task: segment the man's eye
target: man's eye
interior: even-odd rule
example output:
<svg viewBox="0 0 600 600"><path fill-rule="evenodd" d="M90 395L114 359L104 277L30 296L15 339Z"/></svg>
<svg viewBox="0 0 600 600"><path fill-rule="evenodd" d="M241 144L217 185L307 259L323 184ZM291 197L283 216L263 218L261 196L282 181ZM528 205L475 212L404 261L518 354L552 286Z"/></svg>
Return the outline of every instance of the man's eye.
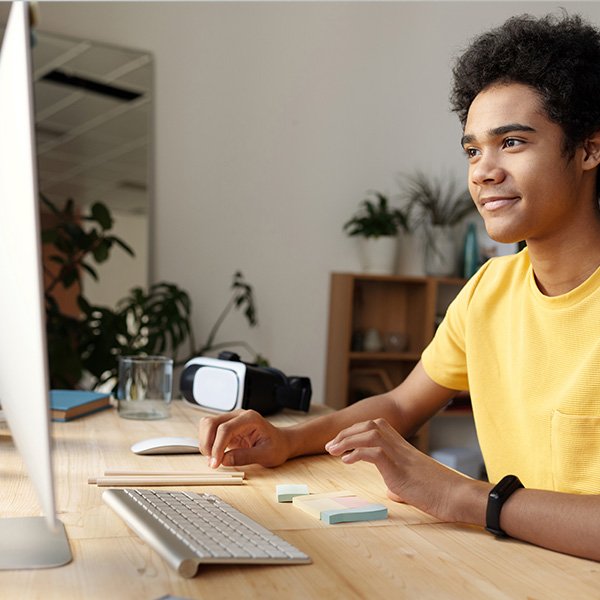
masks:
<svg viewBox="0 0 600 600"><path fill-rule="evenodd" d="M522 140L517 139L513 138L507 138L504 142L504 147L511 148L516 147L522 144Z"/></svg>
<svg viewBox="0 0 600 600"><path fill-rule="evenodd" d="M468 158L472 158L476 157L479 153L479 150L475 148L465 148L464 150L467 157Z"/></svg>

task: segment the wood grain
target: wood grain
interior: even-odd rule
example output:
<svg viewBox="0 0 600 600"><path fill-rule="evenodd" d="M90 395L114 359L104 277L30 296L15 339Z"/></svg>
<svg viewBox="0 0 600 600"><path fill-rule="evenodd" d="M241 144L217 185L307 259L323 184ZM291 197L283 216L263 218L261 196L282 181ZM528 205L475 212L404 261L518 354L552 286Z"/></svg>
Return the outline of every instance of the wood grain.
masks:
<svg viewBox="0 0 600 600"><path fill-rule="evenodd" d="M0 572L0 597L38 600L158 598L166 593L187 598L334 599L408 598L413 599L505 599L599 598L600 564L559 554L512 540L499 541L477 528L441 523L414 508L387 500L380 474L369 464L343 465L339 459L324 455L293 460L274 470L252 465L243 469L248 477L244 486L209 486L176 488L216 494L312 556L313 564L292 566L206 566L192 581L180 578L101 501L102 488L87 484L88 477L113 468L168 472L209 471L204 457L196 455L140 456L129 451L132 442L163 435L194 436L202 412L175 401L170 420L149 422L121 419L113 409L67 423L54 423L55 449L54 459L59 516L66 525L75 560L65 567L38 571ZM328 526L287 503L276 502L275 485L305 483L313 493L347 489L388 507L388 520ZM3 517L39 514L37 502L9 436L0 436L0 505ZM283 426L306 417L287 411L272 418ZM315 406L315 414L328 409Z"/></svg>

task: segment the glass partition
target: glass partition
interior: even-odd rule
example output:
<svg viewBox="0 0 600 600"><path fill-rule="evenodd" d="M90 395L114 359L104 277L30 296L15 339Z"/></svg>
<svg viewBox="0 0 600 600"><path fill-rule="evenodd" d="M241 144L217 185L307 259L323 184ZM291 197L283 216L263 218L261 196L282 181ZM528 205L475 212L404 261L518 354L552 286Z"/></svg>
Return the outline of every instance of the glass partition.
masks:
<svg viewBox="0 0 600 600"><path fill-rule="evenodd" d="M36 31L34 35L32 56L34 77L35 113L40 192L59 206L71 198L82 211L95 202L102 202L109 208L115 220L114 233L134 249L135 257L131 258L119 248L114 248L111 258L98 269L99 283L88 277L84 280L85 296L94 303L112 306L135 285L148 286L148 243L150 204L152 194L151 165L153 74L153 57L146 52Z"/></svg>

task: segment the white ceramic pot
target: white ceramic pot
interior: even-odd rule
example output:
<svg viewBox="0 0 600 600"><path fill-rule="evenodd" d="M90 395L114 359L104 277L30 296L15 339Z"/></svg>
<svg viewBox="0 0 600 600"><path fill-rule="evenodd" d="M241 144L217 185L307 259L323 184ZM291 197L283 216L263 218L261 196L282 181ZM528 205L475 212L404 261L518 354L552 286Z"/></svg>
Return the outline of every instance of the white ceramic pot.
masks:
<svg viewBox="0 0 600 600"><path fill-rule="evenodd" d="M364 272L375 274L393 274L395 271L398 246L398 240L396 236L383 236L378 238L358 238L358 246L361 265Z"/></svg>
<svg viewBox="0 0 600 600"><path fill-rule="evenodd" d="M425 240L425 271L427 275L434 276L455 276L457 273L457 249L455 237L455 229L450 226L431 226L430 224Z"/></svg>

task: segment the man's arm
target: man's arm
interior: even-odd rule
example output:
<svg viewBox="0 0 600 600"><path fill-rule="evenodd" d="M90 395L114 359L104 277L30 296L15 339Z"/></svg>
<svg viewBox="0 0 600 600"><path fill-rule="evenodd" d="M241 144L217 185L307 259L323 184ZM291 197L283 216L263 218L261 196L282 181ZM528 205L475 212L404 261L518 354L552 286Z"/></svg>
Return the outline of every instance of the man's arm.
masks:
<svg viewBox="0 0 600 600"><path fill-rule="evenodd" d="M419 428L435 415L456 394L456 390L450 390L437 384L427 376L420 361L406 379L396 388L384 394L364 399L343 409L313 420L293 426L289 428L293 445L290 457L324 452L325 444L333 438L340 431L356 423L378 418L384 419L403 437L408 438L417 432Z"/></svg>
<svg viewBox="0 0 600 600"><path fill-rule="evenodd" d="M506 501L501 511L500 526L509 536L559 552L600 561L600 495L579 495L532 489L519 489ZM486 484L470 494L467 488L463 489L456 500L456 521L485 526L486 497L493 485Z"/></svg>
<svg viewBox="0 0 600 600"><path fill-rule="evenodd" d="M356 423L370 419L383 418L403 436L409 436L444 406L455 392L440 386L432 381L419 363L404 381L396 388L390 392L363 400L341 410L288 427L276 428L254 411L240 411L201 419L199 427L199 442L202 453L211 457L210 466L217 467L221 464L230 466L257 463L267 466L276 466L295 456L323 453L326 443L342 430Z"/></svg>
<svg viewBox="0 0 600 600"><path fill-rule="evenodd" d="M487 482L473 480L445 467L408 444L385 419L375 419L356 424L340 432L325 448L333 455L340 456L343 463L350 464L362 460L373 463L379 470L392 498L412 505L446 522L461 522L484 527L488 497L493 485ZM500 528L512 537L559 552L600 561L600 495L579 495L529 489L518 489L505 503L501 511Z"/></svg>

